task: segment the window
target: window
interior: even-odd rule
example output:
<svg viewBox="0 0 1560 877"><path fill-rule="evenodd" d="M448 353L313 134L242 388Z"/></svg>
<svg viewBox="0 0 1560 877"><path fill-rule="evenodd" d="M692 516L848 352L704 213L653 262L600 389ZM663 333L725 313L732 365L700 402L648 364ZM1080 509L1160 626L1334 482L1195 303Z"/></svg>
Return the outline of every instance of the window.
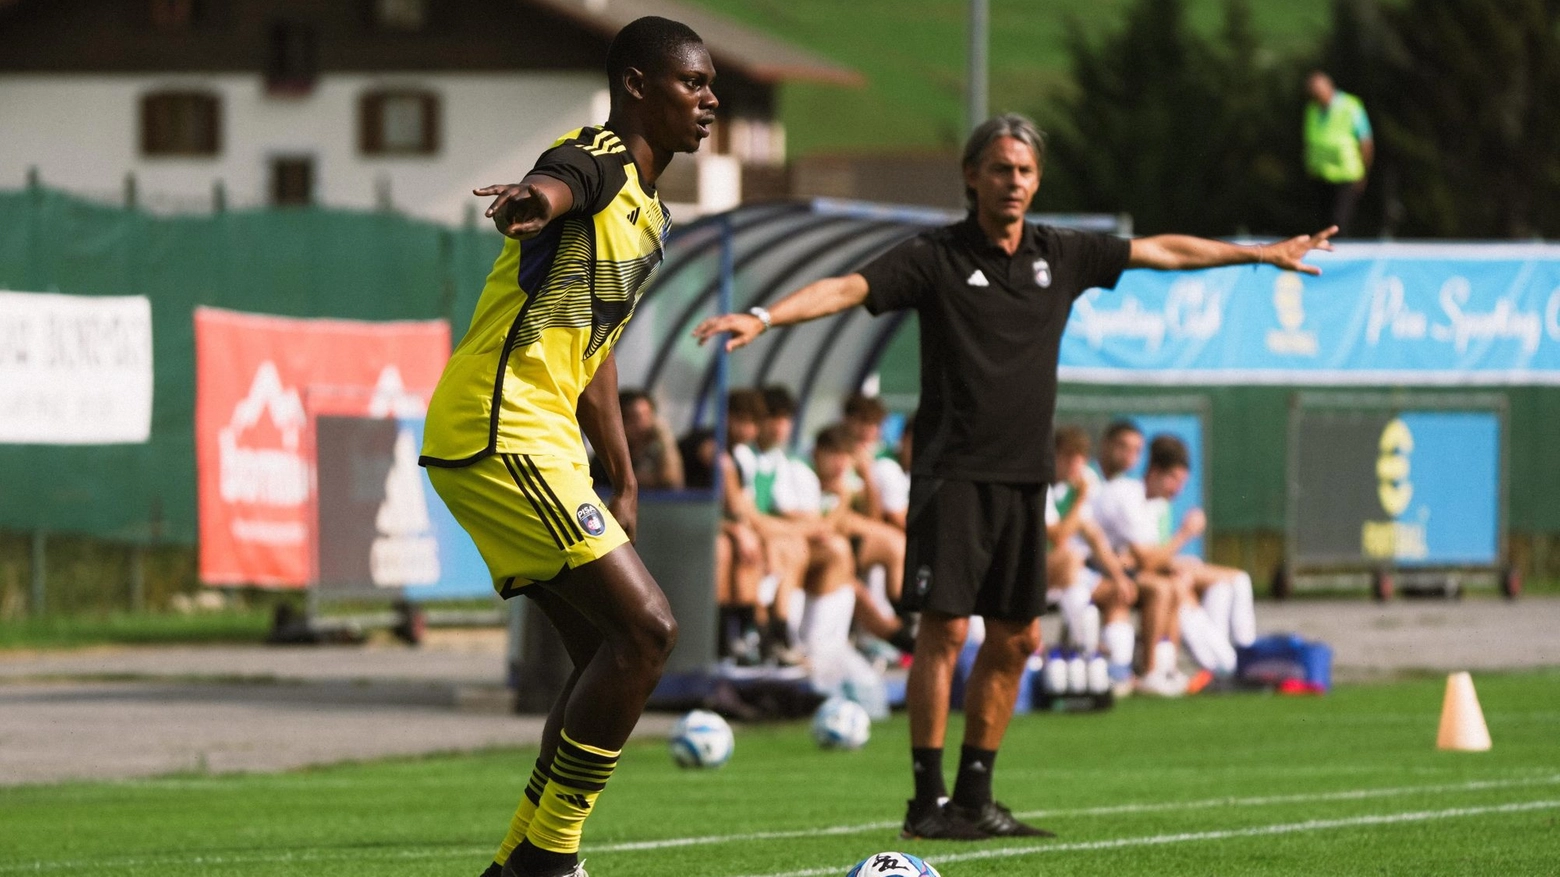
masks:
<svg viewBox="0 0 1560 877"><path fill-rule="evenodd" d="M218 96L200 92L170 92L147 94L141 99L141 144L143 154L150 156L216 156L221 150L221 105Z"/></svg>
<svg viewBox="0 0 1560 877"><path fill-rule="evenodd" d="M313 203L314 173L314 159L308 156L284 156L271 159L271 203L276 206L305 206Z"/></svg>
<svg viewBox="0 0 1560 877"><path fill-rule="evenodd" d="M370 155L429 155L437 152L439 147L439 123L440 103L437 95L429 92L409 90L371 92L363 95L359 104L359 128L360 152Z"/></svg>
<svg viewBox="0 0 1560 877"><path fill-rule="evenodd" d="M317 75L317 43L314 29L308 25L277 20L270 27L266 74L268 89L273 92L301 93L311 90Z"/></svg>
<svg viewBox="0 0 1560 877"><path fill-rule="evenodd" d="M375 24L383 30L408 32L418 32L425 28L427 22L428 0L373 0L373 16Z"/></svg>

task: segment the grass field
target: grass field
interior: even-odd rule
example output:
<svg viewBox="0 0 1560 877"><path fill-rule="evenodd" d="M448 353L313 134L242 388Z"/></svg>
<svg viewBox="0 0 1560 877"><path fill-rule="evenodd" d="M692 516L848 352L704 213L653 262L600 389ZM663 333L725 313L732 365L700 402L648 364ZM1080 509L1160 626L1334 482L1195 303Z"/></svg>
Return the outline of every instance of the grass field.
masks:
<svg viewBox="0 0 1560 877"><path fill-rule="evenodd" d="M904 716L876 726L874 739L859 753L816 751L802 724L739 729L735 759L720 772L680 772L658 742L633 743L588 828L585 854L594 877L758 877L839 875L864 855L896 847L923 854L947 875L1378 874L1556 874L1560 858L1560 670L1478 677L1478 688L1495 744L1489 753L1442 753L1433 749L1443 679L1344 688L1325 698L1207 697L1179 701L1129 700L1107 715L1018 717L998 763L998 797L1061 835L1057 840L966 845L898 841L895 829L908 788ZM534 753L518 750L346 766L269 776L202 776L0 789L0 875L87 873L109 875L467 875L479 874L510 812Z"/></svg>
<svg viewBox="0 0 1560 877"><path fill-rule="evenodd" d="M781 108L793 157L820 151L869 149L879 151L955 148L963 139L968 0L727 0L694 0L699 4L859 71L867 81L862 89L799 83L784 86ZM993 111L1037 112L1048 99L1071 84L1065 37L1068 18L1074 19L1092 36L1116 27L1134 0L1097 0L1081 4L1038 4L1028 0L992 0L990 7L990 106ZM1326 33L1330 19L1330 0L1249 0L1254 27L1268 50L1287 55L1312 49ZM1190 27L1210 36L1222 29L1225 0L1184 0Z"/></svg>

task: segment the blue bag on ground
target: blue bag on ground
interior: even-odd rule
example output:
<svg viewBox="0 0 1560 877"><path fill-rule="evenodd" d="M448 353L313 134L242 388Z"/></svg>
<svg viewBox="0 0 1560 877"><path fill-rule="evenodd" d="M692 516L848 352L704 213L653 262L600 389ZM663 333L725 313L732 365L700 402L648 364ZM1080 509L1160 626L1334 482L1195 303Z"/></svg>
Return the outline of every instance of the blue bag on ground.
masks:
<svg viewBox="0 0 1560 877"><path fill-rule="evenodd" d="M1290 680L1305 682L1324 690L1330 690L1332 650L1326 643L1306 641L1297 634L1276 634L1259 638L1248 647L1237 647L1237 678L1243 682L1278 685Z"/></svg>

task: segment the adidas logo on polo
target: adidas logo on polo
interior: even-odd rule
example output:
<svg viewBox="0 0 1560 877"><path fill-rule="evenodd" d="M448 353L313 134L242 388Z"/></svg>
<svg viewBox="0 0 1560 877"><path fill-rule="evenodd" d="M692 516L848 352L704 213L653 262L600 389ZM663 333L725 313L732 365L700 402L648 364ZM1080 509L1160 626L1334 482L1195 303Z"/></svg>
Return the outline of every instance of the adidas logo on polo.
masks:
<svg viewBox="0 0 1560 877"><path fill-rule="evenodd" d="M981 287L985 287L989 286L989 282L986 277L980 269L976 269L967 280L967 284L971 286Z"/></svg>

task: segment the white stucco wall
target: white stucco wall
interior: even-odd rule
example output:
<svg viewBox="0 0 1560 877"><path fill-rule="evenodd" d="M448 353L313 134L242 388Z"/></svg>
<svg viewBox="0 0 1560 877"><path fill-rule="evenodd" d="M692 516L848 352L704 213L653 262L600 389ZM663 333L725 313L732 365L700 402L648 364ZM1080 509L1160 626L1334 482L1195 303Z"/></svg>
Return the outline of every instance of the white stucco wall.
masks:
<svg viewBox="0 0 1560 877"><path fill-rule="evenodd" d="M0 75L0 190L23 187L29 167L36 167L45 185L96 197L119 197L127 173L135 172L140 203L154 210L209 209L214 181L224 181L229 207L259 206L269 201L270 159L281 154L314 156L316 203L336 207L374 209L381 178L388 182L391 201L398 211L446 223L463 222L473 186L517 180L545 147L566 130L605 119L607 97L597 74L341 74L322 77L313 92L301 97L269 97L260 75L125 75L110 76ZM440 151L428 157L372 157L358 152L358 99L367 90L414 87L439 94L441 101ZM141 155L139 108L142 94L170 89L200 89L222 96L222 149L212 158L151 158Z"/></svg>

